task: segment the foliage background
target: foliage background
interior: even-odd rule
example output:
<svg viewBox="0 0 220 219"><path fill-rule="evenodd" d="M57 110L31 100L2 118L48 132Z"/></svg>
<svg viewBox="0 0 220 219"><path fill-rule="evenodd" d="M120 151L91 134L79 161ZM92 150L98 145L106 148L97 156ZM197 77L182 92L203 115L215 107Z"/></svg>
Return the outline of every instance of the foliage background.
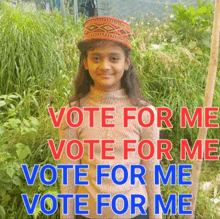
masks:
<svg viewBox="0 0 220 219"><path fill-rule="evenodd" d="M50 193L55 195L60 193L59 180L51 187L43 186L38 177L33 186L27 186L21 167L23 163L27 164L30 172L35 164L58 164L53 159L46 139L54 139L56 146L59 142L58 130L53 127L46 107L52 106L57 113L61 107L66 105L69 97L74 94L73 85L77 71L79 56L76 43L81 40L85 18L81 18L76 24L70 14L65 20L58 11L47 13L41 10L35 11L25 10L19 6L14 6L6 2L0 2L0 40L1 44L0 51L0 218L59 218L59 207L55 215L47 216L42 214L38 205L33 216L28 216L21 197L21 193L26 193L31 204L34 193L45 194ZM133 32L132 41L132 61L136 68L137 74L141 84L142 95L148 100L153 101L156 107L169 107L173 112L172 120L173 128L168 130L165 126L161 131L162 137L170 140L173 144L172 155L174 159L170 162L163 158L161 163L165 171L171 163L178 164L184 162L179 159L180 139L187 139L192 146L198 134L198 128L191 128L181 129L179 124L180 118L180 107L187 106L191 115L197 107L202 107L204 99L204 94L210 50L210 44L213 15L213 7L212 3L198 1L198 7L179 4L173 7L173 16L161 23L158 19L151 23L148 19L136 20L130 16L127 20L131 23ZM214 203L211 199L220 200L220 192L219 161L204 161L200 181L201 186L199 190L196 213L196 218L219 218L218 212L219 202ZM168 185L162 187L162 193L165 201L171 193L187 193L188 187L174 186ZM218 68L213 106L220 106L220 72ZM220 133L219 129L209 129L207 139L219 139ZM163 218L183 218L169 213ZM206 182L211 182L209 189L202 190ZM52 207L49 198L46 203L48 208ZM46 172L46 178L50 179L52 173ZM218 111L218 119L216 123L220 124ZM185 163L192 163L188 159Z"/></svg>

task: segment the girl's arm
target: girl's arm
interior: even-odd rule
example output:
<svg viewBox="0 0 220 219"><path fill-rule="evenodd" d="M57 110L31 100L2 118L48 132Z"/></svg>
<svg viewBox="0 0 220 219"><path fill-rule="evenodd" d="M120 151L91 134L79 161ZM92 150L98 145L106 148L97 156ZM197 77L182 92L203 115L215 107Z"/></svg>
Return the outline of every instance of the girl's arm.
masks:
<svg viewBox="0 0 220 219"><path fill-rule="evenodd" d="M66 152L66 145L71 139L75 139L79 138L77 136L76 129L72 128L69 127L66 122L66 114L65 114L59 130L59 138L62 139L66 139L66 143L61 157L61 164L71 164L75 165L76 164L80 164L80 160L71 160L67 157ZM61 180L61 193L64 194L71 194L75 195L77 188L78 187L74 185L74 169L69 169L68 172L68 185L64 186ZM63 215L63 203L61 199L60 218L65 219L73 219L74 217L74 199L69 199L68 204L68 213L67 215ZM78 147L74 147L74 145L72 145L72 154L75 155L78 153ZM70 107L66 107L66 112L69 108ZM63 175L62 173L62 177L63 179Z"/></svg>
<svg viewBox="0 0 220 219"><path fill-rule="evenodd" d="M148 195L149 219L162 219L162 213L160 208L160 214L155 216L154 211L155 211L154 198L155 194L160 194L160 185L156 186L154 182L154 174L155 176L154 167L155 165L159 164L159 162L156 155L157 153L157 141L159 138L159 128L157 128L157 124L156 123L157 119L156 112L155 108L153 106L149 107L154 111L155 118L154 123L151 127L146 128L142 128L141 140L146 139L151 140L154 145L154 155L151 159L147 160L143 160L142 159L141 164L145 166L146 172L144 179L147 185L146 186L147 191ZM146 115L143 119L145 123L149 123L148 122L150 118L150 114L145 112L147 116ZM150 152L149 147L143 147L143 154L147 155Z"/></svg>

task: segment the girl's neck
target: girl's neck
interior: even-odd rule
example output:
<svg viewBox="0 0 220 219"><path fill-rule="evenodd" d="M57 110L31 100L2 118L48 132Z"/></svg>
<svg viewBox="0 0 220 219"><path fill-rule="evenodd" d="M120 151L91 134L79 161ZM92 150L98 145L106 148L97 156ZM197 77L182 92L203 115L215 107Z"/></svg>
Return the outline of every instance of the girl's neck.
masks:
<svg viewBox="0 0 220 219"><path fill-rule="evenodd" d="M90 86L90 91L87 96L89 99L95 102L102 104L116 104L117 101L121 102L126 99L128 98L128 97L124 89L122 88L118 90L108 91L103 91L98 89L93 86Z"/></svg>
<svg viewBox="0 0 220 219"><path fill-rule="evenodd" d="M118 82L113 84L112 86L108 86L104 85L105 86L98 84L100 83L95 83L93 86L94 88L100 90L104 92L109 92L118 90L122 89L121 82L122 81L118 81Z"/></svg>

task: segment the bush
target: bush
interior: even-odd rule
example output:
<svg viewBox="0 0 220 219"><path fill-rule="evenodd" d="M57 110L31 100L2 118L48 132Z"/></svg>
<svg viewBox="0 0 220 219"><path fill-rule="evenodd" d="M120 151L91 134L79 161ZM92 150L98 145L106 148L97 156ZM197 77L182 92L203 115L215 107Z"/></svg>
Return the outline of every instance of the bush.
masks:
<svg viewBox="0 0 220 219"><path fill-rule="evenodd" d="M52 105L57 113L61 106L65 106L69 96L73 95L73 82L77 71L79 56L79 52L77 48L77 42L82 38L84 18L75 23L71 16L64 20L58 12L45 13L41 11L32 12L12 7L7 3L0 2L0 39L3 43L0 49L0 90L4 95L0 94L0 184L4 186L0 187L0 218L59 218L59 209L54 215L48 216L42 214L38 205L33 216L27 215L20 193L27 193L30 198L29 202L32 203L33 194L38 193L42 195L46 193L56 194L60 192L59 184L60 178L54 186L48 187L42 185L38 178L33 187L27 186L20 164L26 163L31 171L35 163L42 165L48 163L56 165L46 139L53 139L58 147L58 130L54 129L48 114L47 107ZM146 99L154 102L155 107L170 107L173 112L172 120L173 128L169 129L164 128L167 133L167 137L173 144L172 155L174 159L171 163L179 163L179 142L181 138L187 138L192 144L197 136L198 128L180 129L180 107L188 106L191 116L195 108L203 105L208 63L210 50L201 43L200 32L197 32L197 38L189 37L189 33L175 31L176 36L171 34L174 30L170 28L169 20L165 23L158 23L154 26L146 21L141 21L131 28L133 32L132 41L132 60L141 83L141 92ZM203 195L204 191L199 191L196 214L196 218L217 218L214 205L210 200L213 194L207 192ZM219 171L219 162L203 162L201 181L212 180ZM161 187L164 200L172 193L187 193L188 187L166 185ZM217 74L213 106L220 106L220 70ZM219 129L209 129L208 138L216 138L220 136ZM163 171L167 170L168 161L162 159ZM173 215L169 214L164 218L182 218L178 215ZM50 206L49 200L45 205ZM185 41L181 38L185 34ZM46 177L51 177L49 172ZM218 112L218 124L220 116Z"/></svg>
<svg viewBox="0 0 220 219"><path fill-rule="evenodd" d="M179 1L178 5L173 4L173 8L174 18L170 20L170 24L169 26L172 31L178 36L180 41L188 43L191 41L199 41L206 45L206 46L210 47L210 45L209 41L207 41L210 36L210 30L212 26L214 11L214 9L212 1L208 3L205 1L198 0L197 3L197 9L192 6L186 5L182 5Z"/></svg>

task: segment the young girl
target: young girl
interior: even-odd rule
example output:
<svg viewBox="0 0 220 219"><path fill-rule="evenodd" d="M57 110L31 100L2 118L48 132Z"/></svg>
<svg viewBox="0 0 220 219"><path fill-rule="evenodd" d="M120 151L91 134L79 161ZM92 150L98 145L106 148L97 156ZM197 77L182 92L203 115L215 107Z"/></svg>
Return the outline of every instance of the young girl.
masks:
<svg viewBox="0 0 220 219"><path fill-rule="evenodd" d="M159 138L159 130L154 122L152 126L147 128L141 127L137 120L138 116L138 111L143 107L150 107L154 112L156 122L156 111L154 107L146 102L142 97L140 93L139 84L132 64L130 58L131 46L130 37L130 25L125 22L115 18L107 17L94 17L89 19L85 22L85 26L83 40L77 45L81 53L80 58L79 71L75 83L75 95L66 108L67 110L71 107L81 107L83 114L83 122L81 126L76 128L69 127L64 118L60 130L60 139L65 139L68 141L72 139L79 139L83 144L83 157L79 160L70 160L64 152L62 155L61 164L89 164L89 168L85 170L87 177L80 178L88 181L90 185L78 186L74 186L74 170L68 171L68 186L61 185L61 192L73 194L89 194L88 198L82 199L79 201L88 203L88 206L81 206L80 210L90 211L87 215L75 215L77 219L90 218L143 218L162 218L162 215L154 215L154 194L160 194L160 187L154 185L154 166L159 163L156 158L156 143ZM128 181L120 186L112 182L111 177L102 177L102 185L97 185L96 172L97 164L106 164L110 165L110 169L106 169L102 171L111 175L111 171L114 166L120 164L126 167L128 171ZM141 160L138 153L138 143L144 139L149 139L154 143L155 151L153 158L146 160ZM114 213L111 207L111 200L116 194L122 194L127 197L128 203L128 210L123 215ZM131 185L130 176L131 165L139 165L143 165L146 170L144 177L145 185L141 184L138 178L135 179L135 185ZM131 195L138 194L145 197L145 201L143 207L146 212L141 214L139 207L135 208L135 214L131 214ZM110 198L103 198L102 202L110 204L103 207L102 215L97 214L97 194L110 194ZM128 127L124 127L124 107L136 107L137 111L129 111L129 116L135 116L135 119L128 120ZM74 218L74 198L68 201L68 214L63 216L61 208L61 218ZM97 107L101 110L94 112L94 116L93 127L89 127L89 121L90 115L88 111L83 111L84 107ZM129 148L135 148L135 151L128 152L128 159L124 159L124 139L137 140L133 143L129 143ZM110 127L102 127L102 122L101 107L112 107L114 110L106 112L107 117L106 122ZM89 144L83 143L85 139L101 140L97 143L94 143L94 158L90 159L89 155L90 151ZM106 144L107 151L105 152L106 156L110 156L114 159L102 159L102 151L103 147L102 140L114 140L114 143L110 143ZM118 198L115 204L118 211L121 211L125 206L124 200ZM124 178L124 171L119 168L116 172L116 179L121 182ZM148 123L150 119L150 113L144 112L142 119L144 123ZM149 145L143 146L143 154L147 156L150 152ZM78 113L72 113L72 123L78 123ZM72 154L78 154L78 146L72 144Z"/></svg>

